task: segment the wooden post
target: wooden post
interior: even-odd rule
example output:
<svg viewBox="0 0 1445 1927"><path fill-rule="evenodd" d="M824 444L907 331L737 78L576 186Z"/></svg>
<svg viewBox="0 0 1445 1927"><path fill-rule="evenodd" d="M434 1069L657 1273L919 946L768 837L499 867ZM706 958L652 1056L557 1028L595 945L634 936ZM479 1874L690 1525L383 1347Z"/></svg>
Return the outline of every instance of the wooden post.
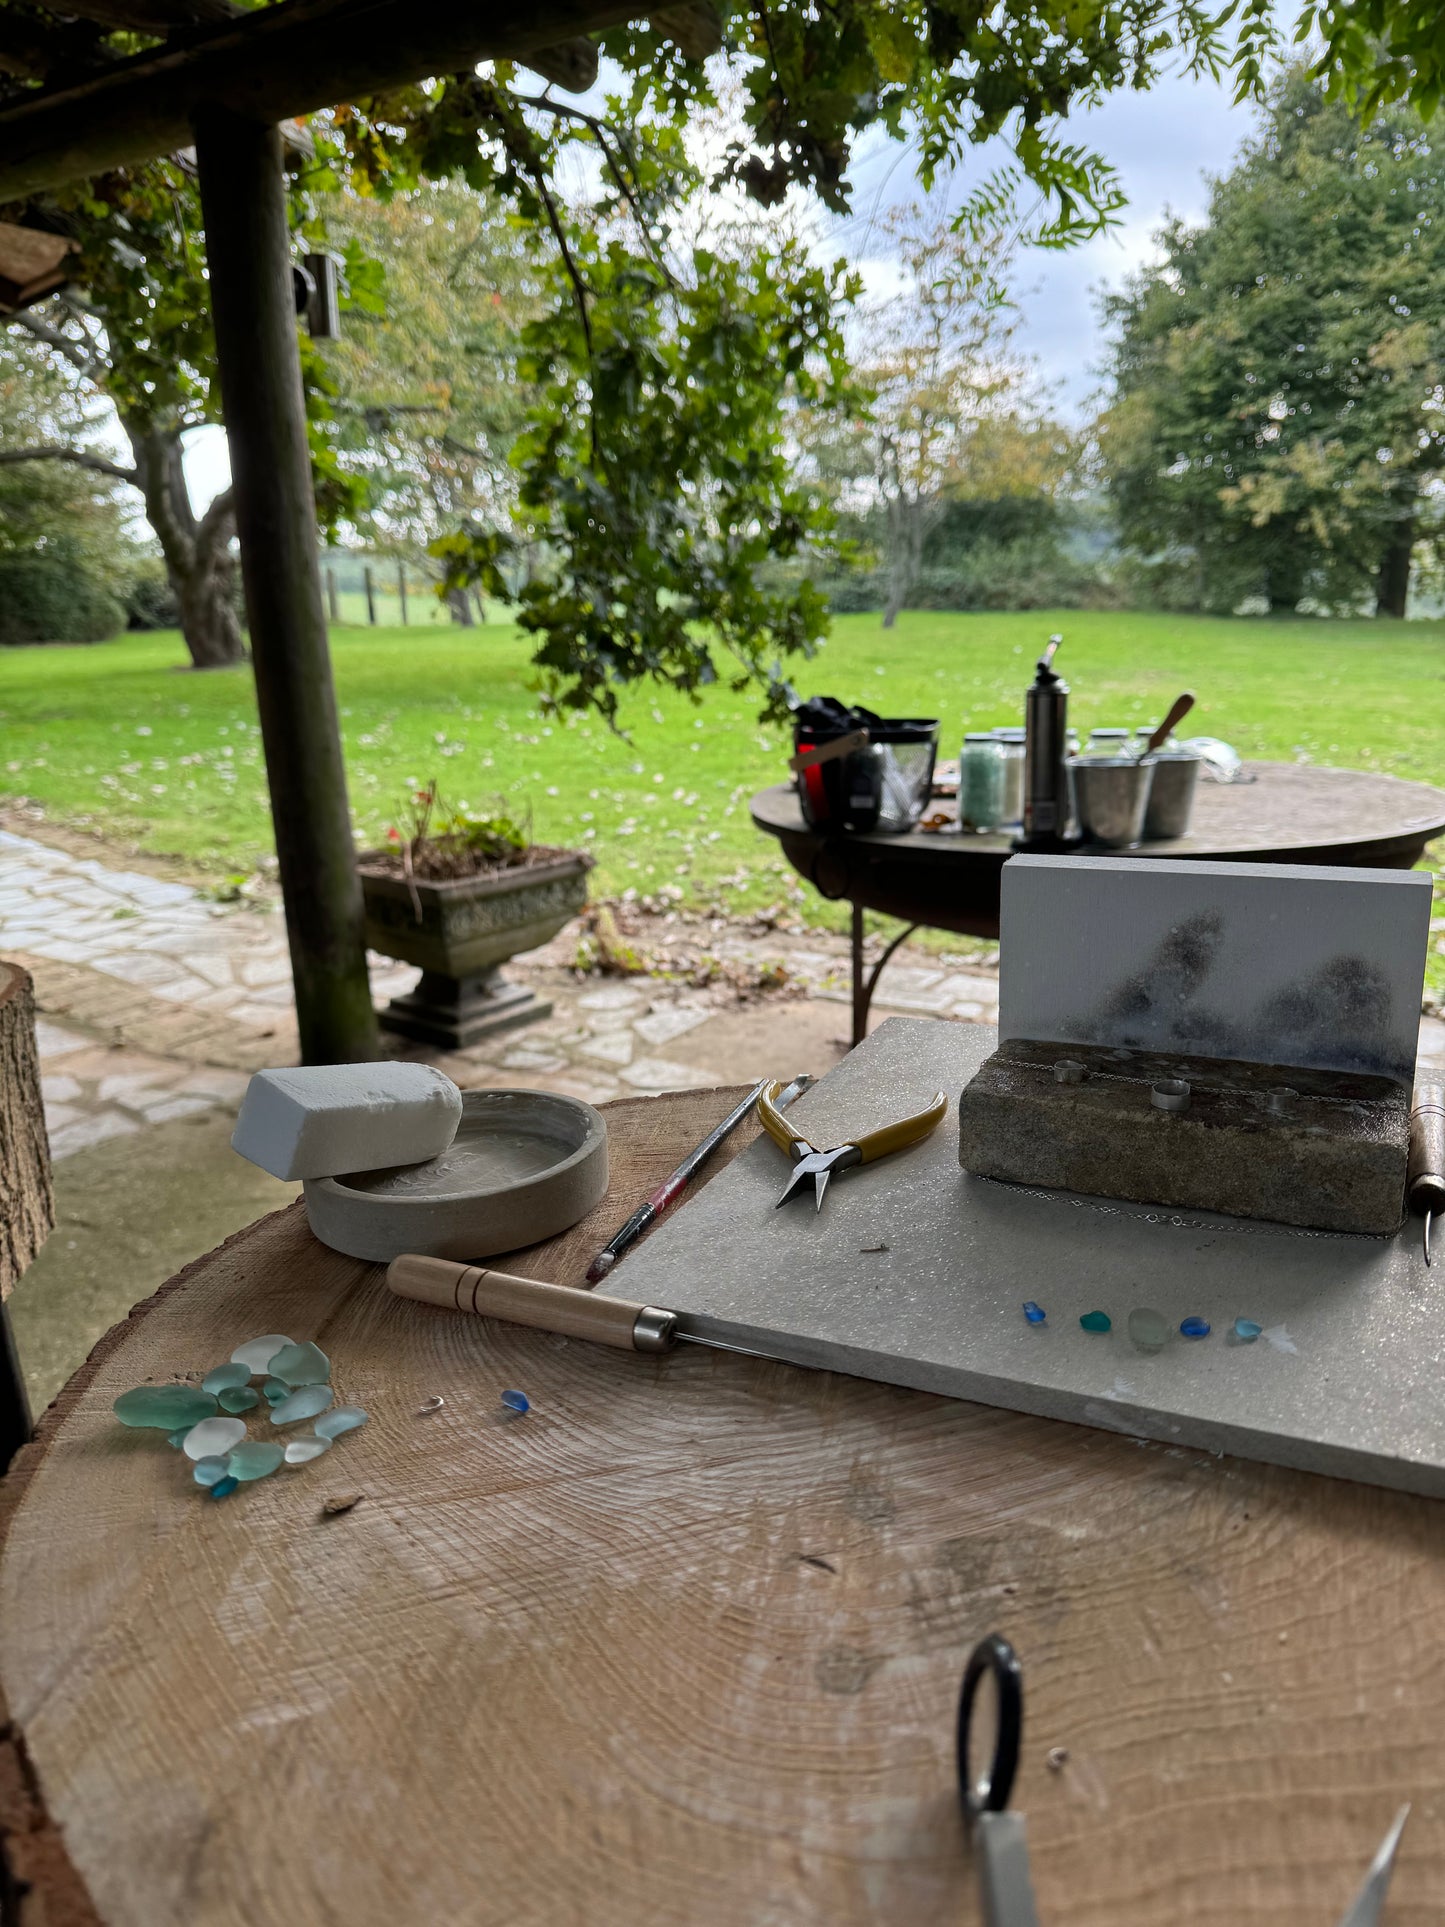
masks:
<svg viewBox="0 0 1445 1927"><path fill-rule="evenodd" d="M401 623L404 627L409 624L407 586L404 561L398 559L397 568L397 574L400 602Z"/></svg>
<svg viewBox="0 0 1445 1927"><path fill-rule="evenodd" d="M341 613L336 573L334 568L328 567L325 572L325 579L329 620L332 625L339 625L341 621Z"/></svg>
<svg viewBox="0 0 1445 1927"><path fill-rule="evenodd" d="M373 573L371 566L367 564L364 568L364 582L369 624L374 627L377 623L377 617Z"/></svg>
<svg viewBox="0 0 1445 1927"><path fill-rule="evenodd" d="M303 1063L364 1060L377 1055L377 1032L367 975L362 912L322 597L316 521L291 279L291 252L280 133L220 107L197 115L195 134L224 416L229 438L254 671L287 927Z"/></svg>

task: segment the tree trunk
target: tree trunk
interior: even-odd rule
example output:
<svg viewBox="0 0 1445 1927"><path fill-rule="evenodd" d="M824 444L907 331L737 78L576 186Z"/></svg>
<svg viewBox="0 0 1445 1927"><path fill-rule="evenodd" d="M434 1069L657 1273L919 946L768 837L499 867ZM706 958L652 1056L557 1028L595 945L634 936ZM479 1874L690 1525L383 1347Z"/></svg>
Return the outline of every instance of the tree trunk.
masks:
<svg viewBox="0 0 1445 1927"><path fill-rule="evenodd" d="M1265 569L1265 592L1270 611L1275 614L1288 614L1294 612L1303 593L1304 583L1303 571L1296 557L1287 551L1282 551L1272 557Z"/></svg>
<svg viewBox="0 0 1445 1927"><path fill-rule="evenodd" d="M1413 519L1396 524L1392 530L1377 573L1376 592L1376 616L1404 619L1406 614L1415 530Z"/></svg>
<svg viewBox="0 0 1445 1927"><path fill-rule="evenodd" d="M246 653L235 598L235 561L230 547L234 526L229 489L216 499L201 518L195 517L184 473L180 429L125 423L135 458L136 479L145 500L147 518L161 546L169 583L178 606L182 631L194 668L221 667L244 661Z"/></svg>
<svg viewBox="0 0 1445 1927"><path fill-rule="evenodd" d="M28 974L16 965L0 962L0 1302L5 1298L44 1243L53 1225L49 1148L42 1105L32 984Z"/></svg>
<svg viewBox="0 0 1445 1927"><path fill-rule="evenodd" d="M459 588L447 591L446 600L453 622L464 627L474 627L474 619L469 598L466 589Z"/></svg>
<svg viewBox="0 0 1445 1927"><path fill-rule="evenodd" d="M886 560L888 583L882 626L891 630L916 582L921 561L925 529L921 505L900 495L890 500L887 509L888 546Z"/></svg>

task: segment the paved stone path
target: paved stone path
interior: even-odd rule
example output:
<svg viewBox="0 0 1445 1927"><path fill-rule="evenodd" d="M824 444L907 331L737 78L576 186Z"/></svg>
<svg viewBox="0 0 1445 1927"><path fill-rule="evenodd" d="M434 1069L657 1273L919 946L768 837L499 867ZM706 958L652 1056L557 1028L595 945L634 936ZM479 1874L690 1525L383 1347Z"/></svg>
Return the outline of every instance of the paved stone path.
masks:
<svg viewBox="0 0 1445 1927"><path fill-rule="evenodd" d="M115 1137L214 1109L235 1110L251 1069L295 1060L296 1037L284 926L277 911L214 903L192 886L127 870L0 829L0 951L33 969L43 1018L40 1039L47 1118L56 1159ZM848 951L842 939L665 916L649 922L644 946L656 955L706 953L738 975L750 965L784 966L783 991L743 992L727 980L696 989L651 977L620 980L580 976L570 967L577 950L577 926L507 970L555 1002L551 1017L454 1055L427 1054L466 1088L519 1083L569 1092L591 1101L826 1069L848 1048ZM992 1023L997 1009L996 973L978 960L941 959L917 950L885 971L874 1010ZM411 988L416 972L374 956L371 982L378 1002ZM1422 1024L1422 1057L1445 1066L1445 1023L1428 1019Z"/></svg>

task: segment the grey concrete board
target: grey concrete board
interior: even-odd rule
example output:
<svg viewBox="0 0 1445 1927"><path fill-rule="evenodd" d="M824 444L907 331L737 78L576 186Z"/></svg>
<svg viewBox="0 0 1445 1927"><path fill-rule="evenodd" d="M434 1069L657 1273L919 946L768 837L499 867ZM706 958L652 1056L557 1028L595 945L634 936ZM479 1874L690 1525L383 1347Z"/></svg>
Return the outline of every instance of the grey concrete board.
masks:
<svg viewBox="0 0 1445 1927"><path fill-rule="evenodd" d="M1114 1045L1390 1076L1408 1085L1413 1077L1431 902L1431 878L1420 872L1315 866L1104 858L1018 856L1003 867L1001 903L1000 1035L1004 1038Z"/></svg>
<svg viewBox="0 0 1445 1927"><path fill-rule="evenodd" d="M1438 1277L1424 1268L1417 1218L1391 1239L1331 1234L1004 1185L960 1171L954 1111L926 1143L835 1178L820 1215L804 1200L774 1209L788 1170L779 1149L760 1138L626 1258L608 1282L613 1294L678 1309L686 1329L814 1366L1145 1437L1431 1494L1445 1494L1445 1328ZM940 1086L954 1098L995 1044L984 1026L892 1018L789 1110L789 1119L824 1147L926 1104ZM1175 1332L1184 1316L1203 1315L1214 1328L1208 1340L1173 1339L1158 1357L1138 1353L1124 1330L1130 1310L1145 1305L1161 1311ZM1109 1313L1114 1329L1100 1337L1082 1332L1077 1319L1095 1308ZM1252 1345L1228 1337L1238 1315L1266 1328ZM1025 1298L1045 1307L1047 1324L1031 1328L1020 1311Z"/></svg>

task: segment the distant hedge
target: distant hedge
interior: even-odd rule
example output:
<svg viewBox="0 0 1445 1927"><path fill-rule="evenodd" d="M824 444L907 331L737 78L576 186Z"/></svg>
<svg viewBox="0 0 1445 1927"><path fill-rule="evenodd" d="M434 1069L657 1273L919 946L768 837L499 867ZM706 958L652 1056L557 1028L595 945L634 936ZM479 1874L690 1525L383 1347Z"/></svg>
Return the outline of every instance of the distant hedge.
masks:
<svg viewBox="0 0 1445 1927"><path fill-rule="evenodd" d="M90 643L107 639L126 628L126 614L121 606L76 560L32 552L0 555L0 646L56 642Z"/></svg>

